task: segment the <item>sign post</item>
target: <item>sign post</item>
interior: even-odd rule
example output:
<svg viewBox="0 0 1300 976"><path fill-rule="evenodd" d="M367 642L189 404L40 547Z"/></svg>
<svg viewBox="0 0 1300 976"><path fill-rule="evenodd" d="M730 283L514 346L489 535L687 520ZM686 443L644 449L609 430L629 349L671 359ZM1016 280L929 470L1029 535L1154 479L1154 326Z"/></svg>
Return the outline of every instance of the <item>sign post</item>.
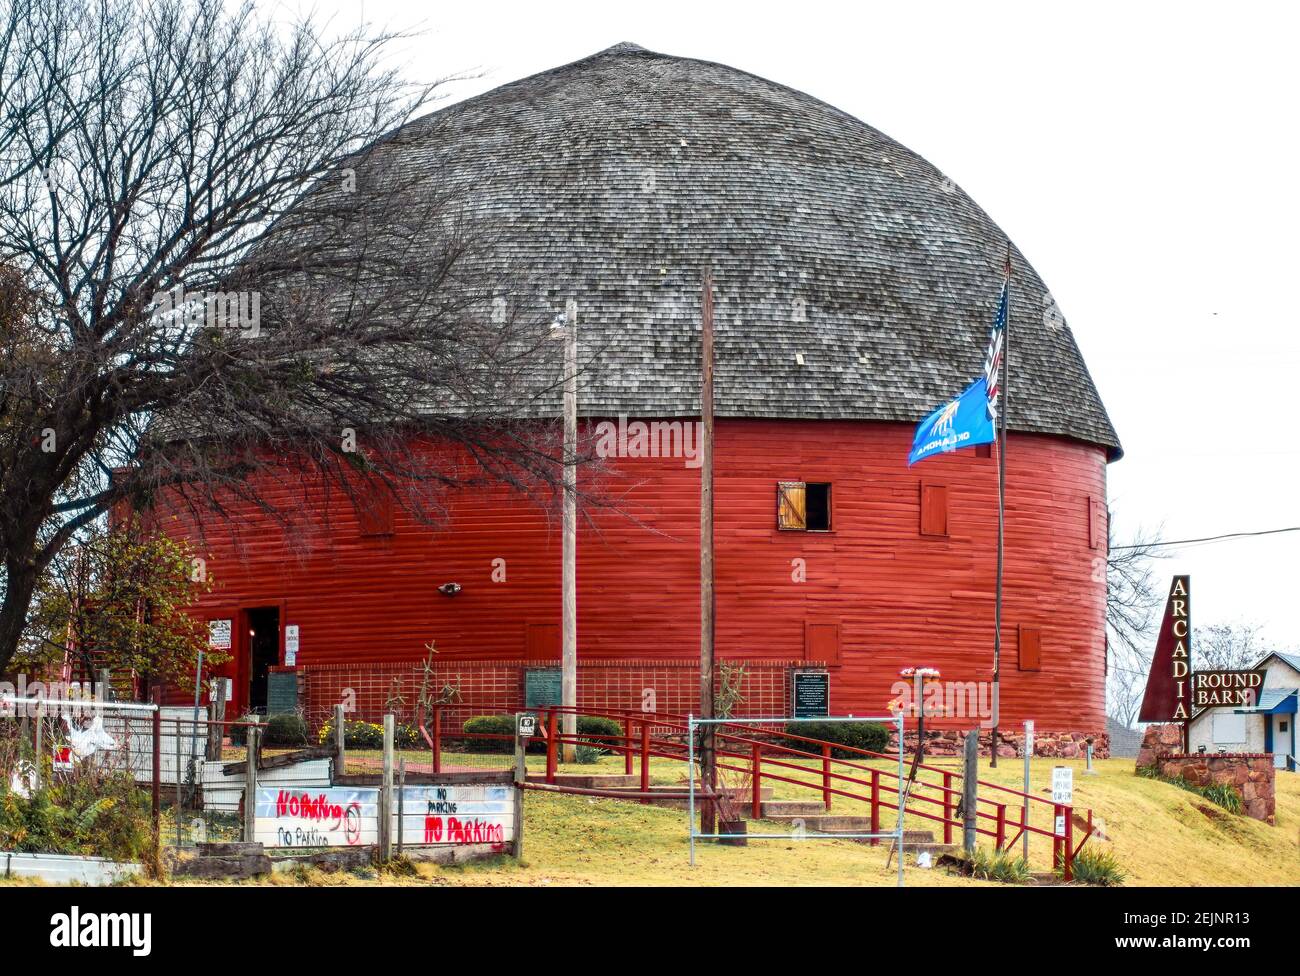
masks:
<svg viewBox="0 0 1300 976"><path fill-rule="evenodd" d="M1139 715L1139 722L1176 722L1182 725L1183 751L1188 749L1188 730L1192 712L1192 691L1190 607L1190 577L1186 575L1173 576L1162 624L1157 641Z"/></svg>
<svg viewBox="0 0 1300 976"><path fill-rule="evenodd" d="M1029 804L1031 761L1035 749L1034 740L1034 720L1025 720L1024 725L1023 766L1023 792L1025 796L1023 801L1022 818L1022 825L1027 825L1030 813ZM1027 863L1029 856L1029 830L1022 830L1022 856Z"/></svg>

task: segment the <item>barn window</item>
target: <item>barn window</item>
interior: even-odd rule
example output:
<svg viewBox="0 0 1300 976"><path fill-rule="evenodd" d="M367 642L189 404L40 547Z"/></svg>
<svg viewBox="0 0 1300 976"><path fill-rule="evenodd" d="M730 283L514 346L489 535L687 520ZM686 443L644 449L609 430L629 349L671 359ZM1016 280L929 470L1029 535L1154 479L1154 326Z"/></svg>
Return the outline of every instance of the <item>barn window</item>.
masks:
<svg viewBox="0 0 1300 976"><path fill-rule="evenodd" d="M974 449L975 458L988 459L992 457L992 443L984 443L986 444L977 445Z"/></svg>
<svg viewBox="0 0 1300 976"><path fill-rule="evenodd" d="M777 523L779 529L789 531L829 531L831 527L831 483L777 482Z"/></svg>
<svg viewBox="0 0 1300 976"><path fill-rule="evenodd" d="M948 486L923 483L921 487L921 508L920 533L924 536L946 537L948 533Z"/></svg>
<svg viewBox="0 0 1300 976"><path fill-rule="evenodd" d="M1020 671L1039 671L1041 667L1041 628L1021 625L1018 634L1018 665Z"/></svg>

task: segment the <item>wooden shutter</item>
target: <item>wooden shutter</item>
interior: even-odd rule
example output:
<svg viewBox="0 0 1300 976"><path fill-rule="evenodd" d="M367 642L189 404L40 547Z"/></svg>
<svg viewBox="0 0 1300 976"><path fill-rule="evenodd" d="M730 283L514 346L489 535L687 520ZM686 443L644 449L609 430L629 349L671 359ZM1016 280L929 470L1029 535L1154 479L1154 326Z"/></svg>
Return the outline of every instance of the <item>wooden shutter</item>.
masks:
<svg viewBox="0 0 1300 976"><path fill-rule="evenodd" d="M558 661L561 656L561 627L557 624L531 624L527 624L527 641L526 656L529 661Z"/></svg>
<svg viewBox="0 0 1300 976"><path fill-rule="evenodd" d="M378 493L359 497L353 503L357 515L360 535L366 537L392 535L394 530L393 498L388 492L384 491Z"/></svg>
<svg viewBox="0 0 1300 976"><path fill-rule="evenodd" d="M1088 504L1088 526L1089 546L1093 549L1107 548L1106 513L1104 502L1090 496L1087 500Z"/></svg>
<svg viewBox="0 0 1300 976"><path fill-rule="evenodd" d="M948 535L948 487L943 485L921 484L921 516L920 533L925 536L937 536L942 537Z"/></svg>
<svg viewBox="0 0 1300 976"><path fill-rule="evenodd" d="M814 623L808 622L805 626L805 661L822 662L829 666L839 666L841 662L840 637L840 623Z"/></svg>
<svg viewBox="0 0 1300 976"><path fill-rule="evenodd" d="M1020 625L1018 631L1018 668L1023 671L1039 671L1041 667L1041 628Z"/></svg>
<svg viewBox="0 0 1300 976"><path fill-rule="evenodd" d="M784 530L806 530L806 490L804 482L778 482L777 488L778 510L778 528Z"/></svg>

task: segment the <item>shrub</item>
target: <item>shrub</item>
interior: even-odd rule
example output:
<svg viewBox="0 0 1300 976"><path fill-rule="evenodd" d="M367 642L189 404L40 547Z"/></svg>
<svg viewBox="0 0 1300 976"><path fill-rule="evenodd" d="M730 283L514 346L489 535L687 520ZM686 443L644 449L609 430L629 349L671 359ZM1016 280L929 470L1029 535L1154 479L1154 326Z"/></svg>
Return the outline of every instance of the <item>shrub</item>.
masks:
<svg viewBox="0 0 1300 976"><path fill-rule="evenodd" d="M229 735L232 746L241 747L245 746L247 742L247 724L262 722L262 717L255 713L247 713L236 720L239 724L230 726Z"/></svg>
<svg viewBox="0 0 1300 976"><path fill-rule="evenodd" d="M1155 764L1137 768L1137 775L1175 786L1199 796L1237 815L1241 815L1244 810L1241 796L1234 787L1226 784L1218 784L1207 786L1198 786L1183 778L1163 775Z"/></svg>
<svg viewBox="0 0 1300 976"><path fill-rule="evenodd" d="M383 726L379 724L349 720L344 721L344 743L346 748L367 749L383 749ZM333 722L330 720L323 724L318 734L318 743L322 745L332 744L334 740Z"/></svg>
<svg viewBox="0 0 1300 976"><path fill-rule="evenodd" d="M1023 884L1029 882L1032 877L1027 861L1021 856L1012 854L1008 851L991 851L982 847L975 850L973 856L965 859L965 872L975 878L1013 884Z"/></svg>
<svg viewBox="0 0 1300 976"><path fill-rule="evenodd" d="M101 856L120 861L143 860L151 854L151 814L147 791L138 789L130 774L96 771L92 774L75 773L70 779L62 779L26 798L7 790L6 784L0 782L0 849L22 852Z"/></svg>
<svg viewBox="0 0 1300 976"><path fill-rule="evenodd" d="M599 754L607 754L611 747L621 743L623 729L619 722L609 718L593 716L578 716L577 729L579 736L585 737L584 742L597 749Z"/></svg>
<svg viewBox="0 0 1300 976"><path fill-rule="evenodd" d="M470 752L493 753L512 753L514 748L515 720L514 715L484 715L472 717L464 722L463 729L467 736L462 746ZM577 733L580 739L579 748L595 749L598 757L606 753L622 738L622 727L616 720L593 716L579 716L577 722ZM528 746L528 752L544 752L546 747L544 738L539 735L531 740ZM508 736L501 739L476 738L487 735ZM539 721L545 720L539 715Z"/></svg>
<svg viewBox="0 0 1300 976"><path fill-rule="evenodd" d="M866 722L811 722L789 722L784 730L788 735L821 740L852 748L874 752L882 752L888 747L889 733L887 728L878 724ZM801 742L797 739L786 739L784 744L804 752L816 752L818 748L810 743ZM859 754L848 749L832 749L832 757L843 759L863 758Z"/></svg>
<svg viewBox="0 0 1300 976"><path fill-rule="evenodd" d="M605 750L592 746L583 744L576 747L575 754L575 763L582 765L588 765L597 763L602 756L606 754Z"/></svg>
<svg viewBox="0 0 1300 976"><path fill-rule="evenodd" d="M513 738L515 731L515 721L512 715L482 715L469 718L463 723L463 730L467 735L463 746L469 751L484 753L513 753ZM490 735L512 737L509 739L485 738L476 738L475 735L481 736Z"/></svg>
<svg viewBox="0 0 1300 976"><path fill-rule="evenodd" d="M262 740L265 745L286 746L304 746L308 744L308 731L306 723L302 716L295 714L277 714L268 719L263 729Z"/></svg>
<svg viewBox="0 0 1300 976"><path fill-rule="evenodd" d="M1100 886L1120 886L1126 878L1126 873L1110 850L1093 845L1082 848L1072 861L1073 880L1081 883ZM1058 876L1063 876L1063 866L1059 859L1055 870Z"/></svg>

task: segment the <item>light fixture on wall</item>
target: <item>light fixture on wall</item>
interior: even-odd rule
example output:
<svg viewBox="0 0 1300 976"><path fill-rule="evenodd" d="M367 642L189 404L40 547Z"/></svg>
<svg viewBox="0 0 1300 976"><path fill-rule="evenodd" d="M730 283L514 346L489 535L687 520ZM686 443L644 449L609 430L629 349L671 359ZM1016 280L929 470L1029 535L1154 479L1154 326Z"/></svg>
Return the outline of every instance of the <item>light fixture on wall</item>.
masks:
<svg viewBox="0 0 1300 976"><path fill-rule="evenodd" d="M461 584L454 582L447 582L438 587L439 592L449 597L454 597L461 592L462 588Z"/></svg>

